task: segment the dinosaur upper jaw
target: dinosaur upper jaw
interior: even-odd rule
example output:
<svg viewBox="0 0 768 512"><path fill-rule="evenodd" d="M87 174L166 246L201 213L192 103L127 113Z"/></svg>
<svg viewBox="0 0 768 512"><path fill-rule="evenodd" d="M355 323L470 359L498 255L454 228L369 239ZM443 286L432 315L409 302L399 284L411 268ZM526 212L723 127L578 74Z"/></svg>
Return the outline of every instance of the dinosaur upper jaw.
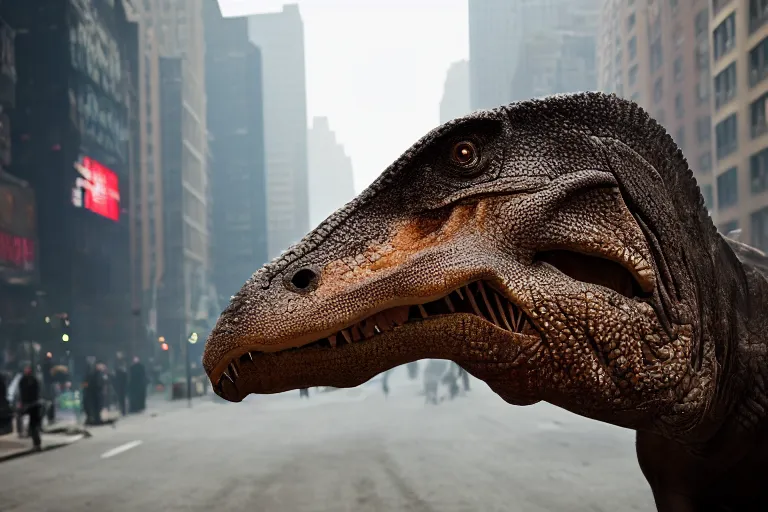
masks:
<svg viewBox="0 0 768 512"><path fill-rule="evenodd" d="M301 340L292 340L284 345L273 345L238 343L238 347L223 355L209 373L215 392L225 399L237 402L252 393L276 393L299 388L319 386L350 387L359 385L380 373L398 365L425 358L439 358L459 361L479 378L490 379L508 369L522 351L538 344L541 338L525 312L507 300L488 283L476 281L435 299L422 303L390 307L347 325L333 333L318 333Z"/></svg>

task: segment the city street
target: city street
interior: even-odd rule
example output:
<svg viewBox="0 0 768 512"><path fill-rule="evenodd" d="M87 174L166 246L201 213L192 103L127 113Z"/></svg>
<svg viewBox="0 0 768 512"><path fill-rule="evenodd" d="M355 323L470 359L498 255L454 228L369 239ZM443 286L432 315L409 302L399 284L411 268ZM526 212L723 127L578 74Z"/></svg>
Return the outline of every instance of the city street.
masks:
<svg viewBox="0 0 768 512"><path fill-rule="evenodd" d="M390 380L391 394L386 400L377 381L360 388L321 393L312 388L310 399L300 400L298 391L283 395L251 398L240 404L205 402L192 407L123 419L115 428L92 429L92 437L61 449L0 463L0 511L192 511L225 510L362 512L371 511L643 511L654 511L651 493L638 467L634 453L633 433L587 420L544 404L521 409L505 404L477 380L468 396L426 407L418 393L420 382L406 381L405 370L398 370Z"/></svg>

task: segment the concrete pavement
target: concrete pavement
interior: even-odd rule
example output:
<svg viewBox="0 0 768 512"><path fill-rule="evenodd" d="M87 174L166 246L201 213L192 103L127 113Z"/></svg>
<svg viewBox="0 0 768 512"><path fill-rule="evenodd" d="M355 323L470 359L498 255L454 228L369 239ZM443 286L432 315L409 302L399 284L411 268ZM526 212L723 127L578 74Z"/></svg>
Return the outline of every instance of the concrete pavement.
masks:
<svg viewBox="0 0 768 512"><path fill-rule="evenodd" d="M298 392L266 397L252 397L239 404L203 402L170 414L146 415L122 421L113 429L93 429L91 438L66 448L0 464L0 511L116 511L155 510L171 511L248 510L291 512L442 511L654 511L652 496L635 460L633 433L587 420L544 404L523 408L510 407L476 380L469 396L435 406L425 406L415 383L392 378L390 398L385 399L377 385L325 393L312 393L309 400L299 398Z"/></svg>

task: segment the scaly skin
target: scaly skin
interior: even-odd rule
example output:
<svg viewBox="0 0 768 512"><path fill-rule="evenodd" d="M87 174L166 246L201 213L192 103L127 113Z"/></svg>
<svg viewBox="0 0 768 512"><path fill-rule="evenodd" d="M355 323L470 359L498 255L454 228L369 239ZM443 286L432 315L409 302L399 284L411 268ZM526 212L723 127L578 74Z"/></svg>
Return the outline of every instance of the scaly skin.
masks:
<svg viewBox="0 0 768 512"><path fill-rule="evenodd" d="M766 431L766 303L768 258L759 251L721 237L714 228L683 155L663 129L634 103L595 92L523 102L466 116L435 129L406 152L365 191L277 259L254 274L222 314L207 343L203 363L218 395L237 402L250 393L272 393L312 386L353 387L394 366L425 357L454 360L512 404L525 405L544 400L581 415L636 430L639 461L661 511L744 510L767 498L768 450Z"/></svg>

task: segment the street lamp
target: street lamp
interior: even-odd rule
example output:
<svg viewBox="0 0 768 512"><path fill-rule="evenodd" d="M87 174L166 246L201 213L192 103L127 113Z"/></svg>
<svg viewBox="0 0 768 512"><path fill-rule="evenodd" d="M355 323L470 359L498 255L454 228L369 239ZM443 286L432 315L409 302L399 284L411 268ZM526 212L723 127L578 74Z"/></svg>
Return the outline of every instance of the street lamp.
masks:
<svg viewBox="0 0 768 512"><path fill-rule="evenodd" d="M64 333L61 338L63 342L68 342L69 340L70 339L68 334Z"/></svg>
<svg viewBox="0 0 768 512"><path fill-rule="evenodd" d="M192 332L189 336L187 340L189 344L186 348L186 375L187 385L188 407L191 407L191 398L192 388L191 371L190 346L196 343L198 339L198 336L196 332Z"/></svg>

